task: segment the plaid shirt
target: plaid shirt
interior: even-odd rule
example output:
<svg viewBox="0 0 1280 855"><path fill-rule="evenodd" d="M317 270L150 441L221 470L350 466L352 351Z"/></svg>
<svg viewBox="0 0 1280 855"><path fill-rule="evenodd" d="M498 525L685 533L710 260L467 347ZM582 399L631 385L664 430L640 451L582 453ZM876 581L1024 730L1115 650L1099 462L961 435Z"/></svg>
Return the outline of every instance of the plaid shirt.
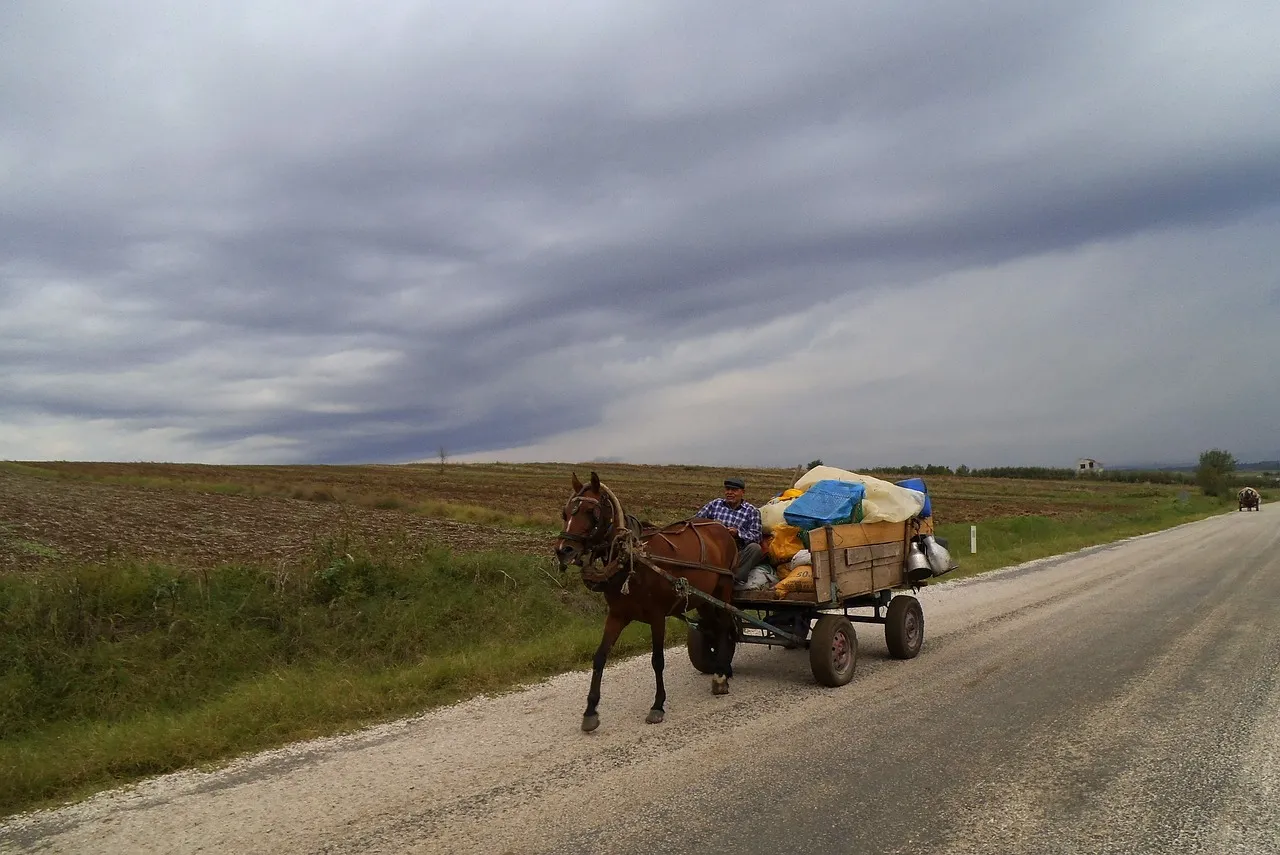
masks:
<svg viewBox="0 0 1280 855"><path fill-rule="evenodd" d="M695 516L718 521L728 527L737 529L739 538L746 543L759 543L761 538L761 515L757 508L744 500L737 508L732 508L721 498L716 498L702 507Z"/></svg>

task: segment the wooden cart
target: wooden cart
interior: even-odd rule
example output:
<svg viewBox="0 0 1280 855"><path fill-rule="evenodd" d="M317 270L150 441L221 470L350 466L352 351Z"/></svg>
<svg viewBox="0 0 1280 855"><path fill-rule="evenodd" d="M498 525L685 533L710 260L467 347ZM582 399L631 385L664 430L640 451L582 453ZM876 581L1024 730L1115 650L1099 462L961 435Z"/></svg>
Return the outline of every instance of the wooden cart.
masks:
<svg viewBox="0 0 1280 855"><path fill-rule="evenodd" d="M908 660L919 654L923 642L924 617L918 598L902 591L914 591L928 583L926 578L908 578L905 561L912 538L934 533L931 517L900 523L857 523L823 527L809 532L814 582L813 591L793 591L778 599L772 590L737 592L732 604L724 604L735 616L738 629L735 642L777 646L787 649L808 648L814 678L824 686L841 686L852 680L857 658L857 640L854 622L883 624L890 656ZM709 640L690 619L688 649L692 664L705 674L714 671L714 659Z"/></svg>

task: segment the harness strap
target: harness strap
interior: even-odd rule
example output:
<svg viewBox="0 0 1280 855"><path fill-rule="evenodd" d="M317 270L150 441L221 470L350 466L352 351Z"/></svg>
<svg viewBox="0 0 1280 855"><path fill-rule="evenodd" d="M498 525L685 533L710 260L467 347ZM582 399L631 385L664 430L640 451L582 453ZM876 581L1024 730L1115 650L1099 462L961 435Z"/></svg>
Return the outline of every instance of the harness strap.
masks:
<svg viewBox="0 0 1280 855"><path fill-rule="evenodd" d="M562 531L559 538L589 547L588 564L581 569L584 580L594 583L604 582L623 569L623 561L629 564L627 577L623 585L623 593L629 592L629 584L636 571L635 564L637 560L657 572L680 591L684 590L687 604L689 590L701 594L689 586L687 579L676 577L657 566L646 548L646 541L658 536L674 550L679 549L662 528L643 535L639 523L626 515L619 500L606 485L601 484L602 498L586 496L580 492L570 499L570 503L592 503L602 508L606 498L611 512L603 533L593 531L582 535ZM669 566L714 572L720 575L734 576L734 568L727 569L708 564L708 543L701 530L707 526L721 524L713 520L692 519L665 527L685 526L680 530L691 529L699 544L699 560L696 562L673 558L656 559ZM602 566L597 570L593 565L598 553Z"/></svg>

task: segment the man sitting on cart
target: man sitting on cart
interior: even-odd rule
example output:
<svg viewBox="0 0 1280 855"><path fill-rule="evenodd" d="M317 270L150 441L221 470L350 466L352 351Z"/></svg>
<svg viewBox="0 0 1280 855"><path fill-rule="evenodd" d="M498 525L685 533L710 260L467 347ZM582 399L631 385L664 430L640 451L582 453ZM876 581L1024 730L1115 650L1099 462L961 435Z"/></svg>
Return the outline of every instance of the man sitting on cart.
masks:
<svg viewBox="0 0 1280 855"><path fill-rule="evenodd" d="M756 507L744 500L745 482L739 477L724 479L724 496L710 501L699 510L694 517L716 520L731 530L738 543L739 551L738 560L735 570L735 579L740 582L745 581L754 567L764 562L764 557L760 542L762 533L760 512Z"/></svg>

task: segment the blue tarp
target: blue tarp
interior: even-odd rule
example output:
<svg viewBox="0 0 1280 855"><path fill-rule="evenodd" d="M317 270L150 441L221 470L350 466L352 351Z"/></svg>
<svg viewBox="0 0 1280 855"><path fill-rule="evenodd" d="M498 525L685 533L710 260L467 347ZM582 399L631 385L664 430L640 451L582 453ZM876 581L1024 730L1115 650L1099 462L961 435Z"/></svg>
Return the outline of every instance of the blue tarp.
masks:
<svg viewBox="0 0 1280 855"><path fill-rule="evenodd" d="M784 518L788 524L807 530L823 526L853 522L861 519L860 504L865 495L865 488L862 484L836 480L824 480L815 483L806 490L804 494L794 499L784 513Z"/></svg>

